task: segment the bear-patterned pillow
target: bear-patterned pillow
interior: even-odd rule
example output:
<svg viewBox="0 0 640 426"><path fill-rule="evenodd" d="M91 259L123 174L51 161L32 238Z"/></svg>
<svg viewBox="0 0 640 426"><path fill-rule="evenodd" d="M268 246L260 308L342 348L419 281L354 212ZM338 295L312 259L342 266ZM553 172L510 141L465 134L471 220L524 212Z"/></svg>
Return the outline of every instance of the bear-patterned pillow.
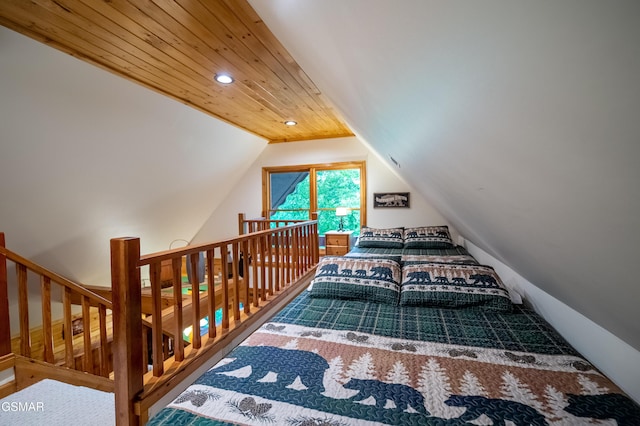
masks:
<svg viewBox="0 0 640 426"><path fill-rule="evenodd" d="M490 266L480 265L433 263L415 263L413 264L405 264L402 269L400 304L412 306L430 306L450 308L471 307L479 307L490 311L507 312L513 308L508 291L495 271Z"/></svg>
<svg viewBox="0 0 640 426"><path fill-rule="evenodd" d="M403 248L404 244L403 237L403 228L380 228L362 227L357 244L358 247L369 248Z"/></svg>
<svg viewBox="0 0 640 426"><path fill-rule="evenodd" d="M447 226L424 226L422 227L418 227L404 228L404 248L416 248L420 249L439 248L453 248L454 246L452 239Z"/></svg>
<svg viewBox="0 0 640 426"><path fill-rule="evenodd" d="M368 257L364 258L331 256L325 256L320 261L317 267L315 276L312 282L311 297L370 301L380 303L397 304L400 291L399 283L402 275L400 264L395 260L388 258L374 258Z"/></svg>

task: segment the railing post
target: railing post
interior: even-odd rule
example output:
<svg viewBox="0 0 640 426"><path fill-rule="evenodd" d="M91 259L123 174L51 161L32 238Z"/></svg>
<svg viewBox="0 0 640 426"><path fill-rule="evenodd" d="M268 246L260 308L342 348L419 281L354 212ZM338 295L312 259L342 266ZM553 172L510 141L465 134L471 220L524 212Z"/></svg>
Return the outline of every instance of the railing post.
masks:
<svg viewBox="0 0 640 426"><path fill-rule="evenodd" d="M238 231L239 235L242 235L246 233L245 228L246 230L245 224L246 214L244 213L239 213L238 216Z"/></svg>
<svg viewBox="0 0 640 426"><path fill-rule="evenodd" d="M134 403L137 396L143 389L143 353L141 341L142 332L141 309L141 294L140 275L138 267L140 256L140 238L118 238L111 240L111 263L113 318L114 339L113 344L113 359L114 367L116 423L119 426L138 426L140 419L135 413Z"/></svg>
<svg viewBox="0 0 640 426"><path fill-rule="evenodd" d="M319 263L319 253L320 249L319 244L319 237L318 224L317 222L313 224L312 229L312 237L313 243L312 241L313 251L313 263L314 265Z"/></svg>
<svg viewBox="0 0 640 426"><path fill-rule="evenodd" d="M0 252L0 356L8 354L12 352L11 345L10 320L8 298L8 284L6 255ZM5 248L5 236L3 232L0 232L0 247Z"/></svg>

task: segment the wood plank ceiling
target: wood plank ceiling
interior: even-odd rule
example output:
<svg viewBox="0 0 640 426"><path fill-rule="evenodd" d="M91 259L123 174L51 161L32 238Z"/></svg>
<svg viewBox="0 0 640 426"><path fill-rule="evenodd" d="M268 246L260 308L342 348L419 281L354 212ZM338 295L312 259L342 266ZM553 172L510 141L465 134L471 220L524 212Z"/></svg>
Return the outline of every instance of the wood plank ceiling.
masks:
<svg viewBox="0 0 640 426"><path fill-rule="evenodd" d="M351 132L337 112L269 30L246 0L0 0L0 24L145 86L273 142L281 142L351 136ZM233 84L223 85L213 80L215 73L228 73L236 80ZM297 126L285 126L287 120L297 121Z"/></svg>

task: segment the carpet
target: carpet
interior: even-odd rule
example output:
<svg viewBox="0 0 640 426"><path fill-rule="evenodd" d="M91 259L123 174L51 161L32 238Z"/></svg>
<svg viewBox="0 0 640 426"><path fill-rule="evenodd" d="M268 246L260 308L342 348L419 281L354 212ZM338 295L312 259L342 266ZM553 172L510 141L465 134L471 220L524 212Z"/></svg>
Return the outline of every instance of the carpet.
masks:
<svg viewBox="0 0 640 426"><path fill-rule="evenodd" d="M47 425L55 426L60 425L94 425L98 426L115 425L115 409L114 394L84 387L71 385L53 380L46 379L0 400L0 426L32 425L36 426Z"/></svg>

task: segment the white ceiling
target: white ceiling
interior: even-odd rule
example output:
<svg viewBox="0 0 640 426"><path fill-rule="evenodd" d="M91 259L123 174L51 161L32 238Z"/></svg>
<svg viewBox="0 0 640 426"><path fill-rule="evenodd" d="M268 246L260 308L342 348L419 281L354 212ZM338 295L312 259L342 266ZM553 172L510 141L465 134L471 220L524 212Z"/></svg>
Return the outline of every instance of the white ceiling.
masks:
<svg viewBox="0 0 640 426"><path fill-rule="evenodd" d="M387 160L391 155L399 164L398 173L433 203L464 236L519 272L525 278L640 350L640 287L637 276L640 225L640 1L541 0L537 1L501 0L466 1L390 0L249 0L256 11L323 93L335 104L356 134Z"/></svg>

